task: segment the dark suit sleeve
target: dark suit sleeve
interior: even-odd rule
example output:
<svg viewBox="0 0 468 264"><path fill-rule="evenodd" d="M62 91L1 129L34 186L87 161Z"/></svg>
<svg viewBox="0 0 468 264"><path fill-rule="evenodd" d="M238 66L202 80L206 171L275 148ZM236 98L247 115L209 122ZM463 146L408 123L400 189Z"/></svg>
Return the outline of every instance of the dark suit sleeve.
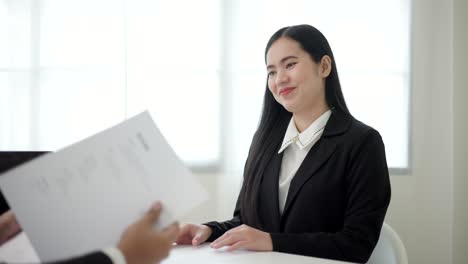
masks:
<svg viewBox="0 0 468 264"><path fill-rule="evenodd" d="M242 221L240 215L240 205L239 198L238 198L234 212L233 218L230 220L222 222L216 222L216 221L205 223L203 224L208 226L212 229L212 233L211 236L206 241L211 242L215 240L222 235L227 231L238 226L242 225Z"/></svg>
<svg viewBox="0 0 468 264"><path fill-rule="evenodd" d="M114 264L111 260L107 255L102 252L98 251L81 256L66 260L54 262L50 262L50 264Z"/></svg>
<svg viewBox="0 0 468 264"><path fill-rule="evenodd" d="M298 254L363 263L367 261L377 243L391 195L388 168L386 162L384 146L378 131L371 129L351 148L345 171L346 187L346 200L343 227L339 232L333 233L271 233L274 251Z"/></svg>

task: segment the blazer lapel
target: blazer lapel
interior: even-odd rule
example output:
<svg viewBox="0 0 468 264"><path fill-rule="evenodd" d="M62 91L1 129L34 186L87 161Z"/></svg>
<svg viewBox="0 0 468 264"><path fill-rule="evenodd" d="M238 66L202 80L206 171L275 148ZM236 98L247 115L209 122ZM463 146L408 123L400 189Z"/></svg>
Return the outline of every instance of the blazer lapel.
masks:
<svg viewBox="0 0 468 264"><path fill-rule="evenodd" d="M298 193L307 180L313 176L322 165L326 162L336 149L336 144L334 141L322 138L312 148L309 152L300 166L294 177L291 182L288 193L284 210L282 215L286 215L289 208L295 197Z"/></svg>
<svg viewBox="0 0 468 264"><path fill-rule="evenodd" d="M260 193L262 208L262 223L265 230L269 232L279 232L280 230L279 197L278 199L279 177L279 173L282 160L283 152L280 154L275 153L272 158L265 170L263 176Z"/></svg>
<svg viewBox="0 0 468 264"><path fill-rule="evenodd" d="M335 111L333 111L323 133L322 137L312 148L306 156L291 182L285 206L281 220L287 215L288 210L292 205L294 199L302 187L320 168L330 157L336 149L337 145L336 140L334 136L342 134L348 130L352 120L352 117Z"/></svg>

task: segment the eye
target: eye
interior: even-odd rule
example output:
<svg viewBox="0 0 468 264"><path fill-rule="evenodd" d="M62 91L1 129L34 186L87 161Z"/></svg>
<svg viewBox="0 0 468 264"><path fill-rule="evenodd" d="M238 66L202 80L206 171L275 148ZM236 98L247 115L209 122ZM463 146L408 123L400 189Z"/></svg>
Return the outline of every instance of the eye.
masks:
<svg viewBox="0 0 468 264"><path fill-rule="evenodd" d="M271 77L275 75L276 73L276 71L271 71L267 73L268 77Z"/></svg>
<svg viewBox="0 0 468 264"><path fill-rule="evenodd" d="M298 63L296 62L291 62L287 64L286 65L286 69L291 69Z"/></svg>

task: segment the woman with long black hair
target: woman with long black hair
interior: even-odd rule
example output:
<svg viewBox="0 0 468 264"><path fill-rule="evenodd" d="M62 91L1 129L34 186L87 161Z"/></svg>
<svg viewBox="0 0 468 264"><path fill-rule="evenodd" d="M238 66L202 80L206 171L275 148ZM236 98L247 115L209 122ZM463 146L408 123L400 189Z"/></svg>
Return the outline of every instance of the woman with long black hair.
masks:
<svg viewBox="0 0 468 264"><path fill-rule="evenodd" d="M197 245L206 241L213 241L211 247L216 248L227 246L228 250L243 249L261 251L276 251L362 263L367 261L376 245L390 200L391 191L383 141L377 131L357 120L350 114L342 93L334 57L328 42L321 32L309 25L298 25L280 29L270 39L265 50L265 61L268 74L261 121L253 139L245 166L243 183L232 219L224 222L210 222L202 225L188 224L183 225L177 243Z"/></svg>

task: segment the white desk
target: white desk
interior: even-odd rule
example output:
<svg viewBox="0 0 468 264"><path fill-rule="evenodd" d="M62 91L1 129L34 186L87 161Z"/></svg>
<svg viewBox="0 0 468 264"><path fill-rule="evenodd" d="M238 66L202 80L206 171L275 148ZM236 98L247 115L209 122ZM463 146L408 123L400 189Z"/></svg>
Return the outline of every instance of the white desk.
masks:
<svg viewBox="0 0 468 264"><path fill-rule="evenodd" d="M218 250L211 249L207 243L199 247L185 246L176 246L170 253L169 257L161 264L216 264L220 263L227 264L289 264L340 264L349 263L318 258L289 254L274 252L263 252L241 251L228 252L222 249Z"/></svg>
<svg viewBox="0 0 468 264"><path fill-rule="evenodd" d="M217 264L221 263L226 264L339 264L350 263L310 257L274 252L263 252L241 251L228 252L223 249L215 250L209 247L209 244L205 244L199 247L185 246L175 246L167 259L162 262L162 264ZM23 232L4 245L0 247L0 262L3 261L15 263L37 263L39 260L26 235Z"/></svg>

